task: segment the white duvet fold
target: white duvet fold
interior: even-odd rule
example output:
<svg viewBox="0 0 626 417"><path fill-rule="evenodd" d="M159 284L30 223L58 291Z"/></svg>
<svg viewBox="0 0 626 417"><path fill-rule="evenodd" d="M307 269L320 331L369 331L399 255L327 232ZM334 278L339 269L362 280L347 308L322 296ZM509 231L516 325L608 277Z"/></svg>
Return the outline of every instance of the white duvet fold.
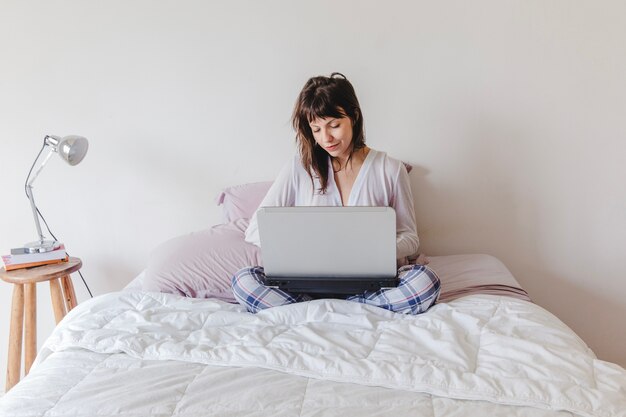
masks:
<svg viewBox="0 0 626 417"><path fill-rule="evenodd" d="M581 339L553 315L529 302L503 297L475 295L436 305L425 314L414 316L396 314L378 308L341 300L319 300L266 310L256 315L245 312L241 307L214 300L184 298L167 294L136 292L121 292L104 295L81 304L69 314L46 342L36 361L35 367L51 353L80 347L98 353L125 353L133 357L150 360L172 359L211 365L267 368L302 376L427 393L448 398L488 401L501 404L530 406L551 410L562 410L585 416L626 416L626 371L617 365L598 360Z"/></svg>

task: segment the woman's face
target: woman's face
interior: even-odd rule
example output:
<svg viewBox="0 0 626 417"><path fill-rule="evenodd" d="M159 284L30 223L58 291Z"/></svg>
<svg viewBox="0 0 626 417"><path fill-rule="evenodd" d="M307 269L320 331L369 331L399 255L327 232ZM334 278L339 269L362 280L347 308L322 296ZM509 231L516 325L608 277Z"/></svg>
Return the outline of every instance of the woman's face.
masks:
<svg viewBox="0 0 626 417"><path fill-rule="evenodd" d="M340 118L317 118L309 123L311 129L315 140L318 145L324 149L333 157L345 161L350 155L353 131L352 123L349 117L345 116Z"/></svg>

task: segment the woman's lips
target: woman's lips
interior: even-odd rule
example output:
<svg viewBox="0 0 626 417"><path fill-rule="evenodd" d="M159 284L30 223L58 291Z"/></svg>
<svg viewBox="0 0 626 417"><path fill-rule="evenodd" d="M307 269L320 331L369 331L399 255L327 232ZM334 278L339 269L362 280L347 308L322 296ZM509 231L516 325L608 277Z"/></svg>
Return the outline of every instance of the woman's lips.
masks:
<svg viewBox="0 0 626 417"><path fill-rule="evenodd" d="M333 145L329 146L328 145L325 149L328 151L331 151L336 149L338 146L338 144Z"/></svg>

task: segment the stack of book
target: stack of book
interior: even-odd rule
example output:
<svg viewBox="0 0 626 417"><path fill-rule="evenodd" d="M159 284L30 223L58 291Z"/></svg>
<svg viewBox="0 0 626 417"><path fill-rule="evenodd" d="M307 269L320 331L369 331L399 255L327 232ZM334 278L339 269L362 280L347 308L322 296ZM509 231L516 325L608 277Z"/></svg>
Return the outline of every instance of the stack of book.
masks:
<svg viewBox="0 0 626 417"><path fill-rule="evenodd" d="M68 256L62 243L58 249L52 251L40 253L22 253L18 254L2 255L2 259L4 263L6 271L57 263L68 261Z"/></svg>

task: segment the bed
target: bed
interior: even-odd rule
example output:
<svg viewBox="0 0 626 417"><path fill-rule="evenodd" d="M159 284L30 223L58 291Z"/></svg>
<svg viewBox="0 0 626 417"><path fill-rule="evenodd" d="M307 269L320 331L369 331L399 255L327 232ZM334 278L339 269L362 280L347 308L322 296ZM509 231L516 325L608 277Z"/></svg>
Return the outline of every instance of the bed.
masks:
<svg viewBox="0 0 626 417"><path fill-rule="evenodd" d="M342 300L323 299L270 309L253 316L231 300L218 277L239 261L225 247L254 260L253 248L240 248L245 221L240 218L227 220L224 225L168 242L158 249L148 267L122 291L102 295L80 304L66 316L43 345L29 374L0 399L0 416L342 416L349 415L388 416L626 416L626 369L598 359L582 340L556 317L533 303L503 263L493 256L480 254L430 257L430 265L442 279L442 292L437 304L424 315L410 316ZM213 242L214 251L189 251L199 242ZM182 270L191 282L170 282ZM155 291L147 282L155 282L168 292ZM207 271L206 262L210 262L212 277L197 276ZM172 288L164 288L168 277ZM215 266L216 256L223 262Z"/></svg>

